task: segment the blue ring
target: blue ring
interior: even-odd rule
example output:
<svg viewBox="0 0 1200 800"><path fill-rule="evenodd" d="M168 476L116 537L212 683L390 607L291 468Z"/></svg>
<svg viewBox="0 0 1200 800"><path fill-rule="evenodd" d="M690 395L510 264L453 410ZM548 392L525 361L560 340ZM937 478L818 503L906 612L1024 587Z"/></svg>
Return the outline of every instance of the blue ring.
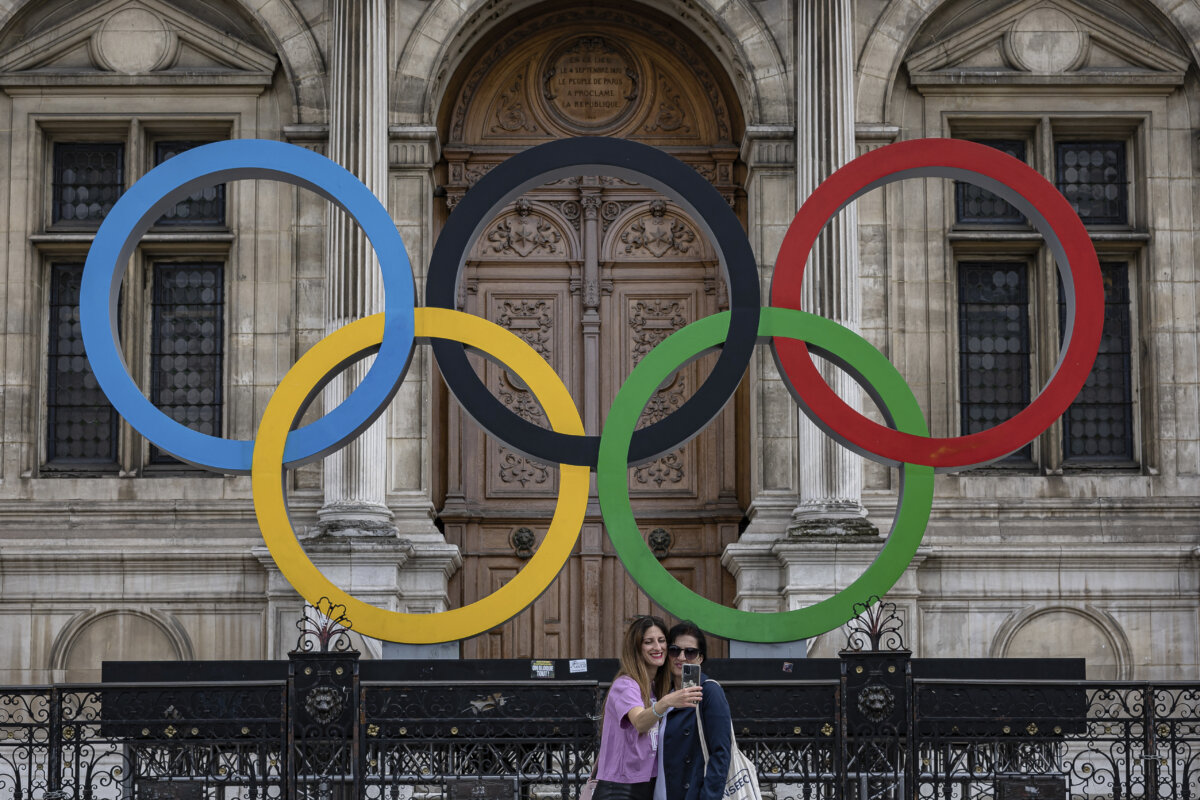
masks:
<svg viewBox="0 0 1200 800"><path fill-rule="evenodd" d="M385 322L383 340L377 357L358 387L336 408L289 435L283 463L293 466L316 459L340 447L368 427L384 411L402 381L413 351L415 291L412 270L400 235L380 200L352 174L325 157L299 147L276 141L245 139L215 142L183 152L150 171L123 194L100 226L86 261L81 286L80 323L87 356L98 383L118 413L155 445L190 464L228 473L250 474L254 441L226 439L192 431L157 409L135 384L120 353L117 310L124 269L142 236L166 211L198 189L233 180L271 179L310 189L337 205L360 225L378 256L383 277Z"/></svg>

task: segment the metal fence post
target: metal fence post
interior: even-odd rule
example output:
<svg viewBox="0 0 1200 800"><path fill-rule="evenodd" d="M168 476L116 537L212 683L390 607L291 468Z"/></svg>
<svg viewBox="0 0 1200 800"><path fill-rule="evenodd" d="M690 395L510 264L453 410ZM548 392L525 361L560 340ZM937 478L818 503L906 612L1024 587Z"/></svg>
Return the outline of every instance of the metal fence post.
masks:
<svg viewBox="0 0 1200 800"><path fill-rule="evenodd" d="M1145 785L1145 795L1150 798L1159 796L1158 788L1159 758L1157 754L1156 729L1154 710L1154 688L1146 683L1142 689L1143 741L1143 766Z"/></svg>
<svg viewBox="0 0 1200 800"><path fill-rule="evenodd" d="M49 728L47 746L46 768L47 780L47 790L44 796L47 800L56 800L56 798L66 798L67 794L62 789L62 707L61 690L57 687L50 687L49 692Z"/></svg>

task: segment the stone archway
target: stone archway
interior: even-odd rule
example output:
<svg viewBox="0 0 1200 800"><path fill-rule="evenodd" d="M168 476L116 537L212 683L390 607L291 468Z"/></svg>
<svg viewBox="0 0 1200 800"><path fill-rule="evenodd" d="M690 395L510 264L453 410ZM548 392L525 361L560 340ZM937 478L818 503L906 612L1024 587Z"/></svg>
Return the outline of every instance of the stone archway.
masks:
<svg viewBox="0 0 1200 800"><path fill-rule="evenodd" d="M576 398L591 433L598 432L608 403L639 358L670 332L726 306L726 291L715 252L682 209L645 187L603 175L579 175L530 191L490 222L470 253L460 284L460 305L518 332L554 366ZM738 148L744 122L729 81L702 46L655 15L623 7L550 8L476 47L465 59L439 114L446 214L482 175L516 151L561 137L599 135L636 139L664 148L698 169L736 209L740 207ZM545 532L557 489L557 473L484 436L442 393L435 504L448 541L460 547L465 562L450 584L451 605L467 604L495 590L522 566ZM746 415L729 407L703 434L674 452L631 472L630 487L644 534L669 571L701 594L732 605L735 582L719 563L725 547L737 538L747 491L740 432ZM629 579L605 538L598 510L588 514L576 554L537 603L512 621L462 645L466 657L596 657L616 654L626 618L657 610ZM480 364L486 383L505 404L537 421L541 414L525 389L500 367ZM662 406L670 409L702 382L708 363L700 360L658 391ZM713 643L712 655L725 654L724 643Z"/></svg>

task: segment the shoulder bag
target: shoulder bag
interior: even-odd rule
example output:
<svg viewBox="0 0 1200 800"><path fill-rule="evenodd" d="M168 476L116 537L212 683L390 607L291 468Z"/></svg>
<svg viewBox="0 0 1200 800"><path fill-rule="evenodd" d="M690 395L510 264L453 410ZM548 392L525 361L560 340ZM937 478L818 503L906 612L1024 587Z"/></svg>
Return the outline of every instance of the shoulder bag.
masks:
<svg viewBox="0 0 1200 800"><path fill-rule="evenodd" d="M762 800L755 765L738 749L731 722L730 757L729 769L723 794L724 800ZM706 769L709 757L700 709L697 705L695 709L699 736Z"/></svg>

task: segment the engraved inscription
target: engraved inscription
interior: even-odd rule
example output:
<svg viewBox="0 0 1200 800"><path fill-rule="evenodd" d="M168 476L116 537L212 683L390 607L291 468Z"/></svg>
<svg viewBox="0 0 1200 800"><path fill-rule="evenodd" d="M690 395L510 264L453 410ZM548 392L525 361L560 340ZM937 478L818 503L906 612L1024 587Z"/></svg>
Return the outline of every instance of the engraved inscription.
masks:
<svg viewBox="0 0 1200 800"><path fill-rule="evenodd" d="M543 94L550 108L569 123L590 128L606 127L620 120L630 108L638 93L638 77L630 59L603 37L590 36L577 39L563 48L551 61L544 76Z"/></svg>

